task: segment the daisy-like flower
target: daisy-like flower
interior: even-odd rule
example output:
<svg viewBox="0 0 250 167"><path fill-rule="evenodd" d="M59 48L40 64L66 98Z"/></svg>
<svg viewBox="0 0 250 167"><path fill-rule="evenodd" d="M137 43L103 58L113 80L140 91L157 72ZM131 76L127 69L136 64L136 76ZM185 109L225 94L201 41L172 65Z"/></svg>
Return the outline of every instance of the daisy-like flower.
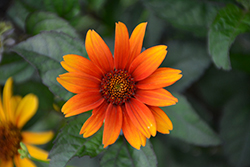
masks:
<svg viewBox="0 0 250 167"><path fill-rule="evenodd" d="M16 96L12 96L12 87L13 81L10 77L6 82L3 91L3 101L0 93L0 167L14 167L13 160L16 167L34 167L36 166L32 161L27 158L21 159L17 149L20 149L20 142L23 142L26 146L31 156L38 159L46 161L49 153L33 145L39 145L44 144L51 140L53 136L53 131L39 132L22 131L22 128L31 117L35 114L38 107L38 98L33 94L29 94L24 97Z"/></svg>
<svg viewBox="0 0 250 167"><path fill-rule="evenodd" d="M163 45L155 46L145 50L141 54L143 40L147 23L140 23L134 30L129 38L127 27L122 22L117 22L115 32L115 42L114 57L108 47L100 36L93 29L87 32L85 43L85 47L90 60L78 55L69 54L64 56L61 65L69 72L59 76L57 80L61 85L69 91L76 94L63 105L62 110L66 117L74 116L93 109L91 117L85 122L80 131L84 138L91 136L104 124L103 141L104 147L114 143L122 130L125 137L130 144L137 149L146 144L146 139L156 135L156 131L166 134L173 128L171 121L165 113L159 106L168 106L176 104L178 100L169 92L162 88L171 85L182 77L180 70L169 68L158 68L166 56L167 50L167 46Z"/></svg>

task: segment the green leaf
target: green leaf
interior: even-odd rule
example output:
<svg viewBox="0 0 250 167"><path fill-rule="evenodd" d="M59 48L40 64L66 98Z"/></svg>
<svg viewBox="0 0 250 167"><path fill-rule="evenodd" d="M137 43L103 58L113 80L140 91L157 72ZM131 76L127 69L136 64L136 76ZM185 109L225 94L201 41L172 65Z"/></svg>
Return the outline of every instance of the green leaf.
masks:
<svg viewBox="0 0 250 167"><path fill-rule="evenodd" d="M218 145L220 144L220 140L216 133L204 122L194 110L185 97L179 94L174 94L174 96L178 98L179 101L176 105L162 108L170 118L173 124L174 129L170 132L170 136L178 138L191 144L193 144L201 146L213 146Z"/></svg>
<svg viewBox="0 0 250 167"><path fill-rule="evenodd" d="M250 153L250 116L249 93L245 93L237 95L229 101L228 102L224 109L222 118L221 123L221 136L224 142L223 148L224 148L225 153L232 164L237 167L250 166L250 161L249 157Z"/></svg>
<svg viewBox="0 0 250 167"><path fill-rule="evenodd" d="M13 3L9 9L8 9L7 13L8 15L15 24L16 25L23 30L25 30L25 20L28 15L29 15L30 11L26 9L24 5L19 1L13 1Z"/></svg>
<svg viewBox="0 0 250 167"><path fill-rule="evenodd" d="M168 22L173 26L179 29L191 32L198 36L206 36L207 34L207 29L212 22L212 21L216 14L218 6L215 5L215 3L211 3L203 1L197 0L177 0L179 1L173 0L144 0L147 7L152 10L160 17Z"/></svg>
<svg viewBox="0 0 250 167"><path fill-rule="evenodd" d="M122 137L120 137L116 142L116 143L109 147L107 151L104 154L101 160L101 166L104 167L108 167L112 166L119 167L156 167L157 165L157 160L151 144L149 140L147 142L146 146L140 148L142 149L138 150L134 148Z"/></svg>
<svg viewBox="0 0 250 167"><path fill-rule="evenodd" d="M5 53L3 56L3 58L0 64L0 84L4 84L9 77L13 77L14 81L17 83L23 82L29 79L34 74L35 70L31 65L22 58L16 54L9 54Z"/></svg>
<svg viewBox="0 0 250 167"><path fill-rule="evenodd" d="M189 42L172 41L167 44L168 48L168 51L167 56L164 61L162 65L163 66L169 67L182 70L183 77L176 83L168 88L168 89L176 92L177 91L182 91L184 90L194 82L200 78L208 67L210 63L210 59L207 53L206 49L205 44L194 42L189 41Z"/></svg>
<svg viewBox="0 0 250 167"><path fill-rule="evenodd" d="M66 19L71 19L75 17L80 11L80 5L78 0L51 0L52 4L54 7L54 9L58 15L65 18Z"/></svg>
<svg viewBox="0 0 250 167"><path fill-rule="evenodd" d="M90 115L86 113L85 113L73 119L66 125L64 127L59 133L56 138L54 142L55 143L52 149L49 154L50 162L50 166L53 167L61 167L66 166L67 162L71 159L76 156L81 157L85 155L88 155L92 157L96 156L104 150L102 143L102 130L99 131L94 135L88 138L83 138L83 136L79 134L81 128L83 124Z"/></svg>
<svg viewBox="0 0 250 167"><path fill-rule="evenodd" d="M76 39L74 39L67 35L63 33L53 32L44 32L37 35L28 39L28 40L22 42L15 46L12 50L16 52L23 57L37 68L44 84L47 85L52 92L60 97L65 100L68 100L73 94L63 88L56 80L59 75L66 72L61 66L60 63L63 59L62 59L64 55L69 54L74 54L81 55L87 57L85 49L82 42Z"/></svg>
<svg viewBox="0 0 250 167"><path fill-rule="evenodd" d="M76 16L80 11L80 5L78 1L79 0L35 0L37 1L31 0L22 0L22 2L25 6L25 7L31 11L40 11L38 10L49 11L55 13L56 13L60 16L66 19L70 19Z"/></svg>
<svg viewBox="0 0 250 167"><path fill-rule="evenodd" d="M228 71L219 70L215 67L213 66L207 70L206 73L201 80L197 83L196 87L196 91L199 92L199 98L205 101L206 105L210 106L211 110L221 110L221 106L224 106L226 102L232 98L236 94L240 92L245 92L249 87L249 76L242 72L234 70Z"/></svg>
<svg viewBox="0 0 250 167"><path fill-rule="evenodd" d="M69 24L66 20L62 19L56 15L52 13L44 12L35 12L28 16L26 20L26 29L27 33L34 35L38 34L42 31L45 31L54 30L58 32L63 32L73 37L75 37L77 38L78 36L76 32L73 27L69 25Z"/></svg>
<svg viewBox="0 0 250 167"><path fill-rule="evenodd" d="M236 6L234 5L227 5L226 7L220 10L210 28L208 37L209 52L212 57L212 59L216 66L225 70L227 70L231 69L229 54L229 50L236 37L240 34L250 30L250 13L242 10Z"/></svg>
<svg viewBox="0 0 250 167"><path fill-rule="evenodd" d="M248 0L236 0L239 2L245 7L245 9L249 10L250 8L250 1Z"/></svg>

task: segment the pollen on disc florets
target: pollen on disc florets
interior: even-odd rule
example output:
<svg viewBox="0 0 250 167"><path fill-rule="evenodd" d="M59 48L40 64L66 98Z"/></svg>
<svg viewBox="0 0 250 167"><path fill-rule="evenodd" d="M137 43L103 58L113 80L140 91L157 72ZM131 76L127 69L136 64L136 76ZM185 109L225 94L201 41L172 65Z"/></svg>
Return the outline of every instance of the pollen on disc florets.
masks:
<svg viewBox="0 0 250 167"><path fill-rule="evenodd" d="M136 90L134 78L125 70L117 70L115 69L105 74L102 79L101 83L101 87L100 92L101 92L103 97L105 98L108 103L111 103L116 105L120 105L124 103L129 99L135 95L135 92Z"/></svg>
<svg viewBox="0 0 250 167"><path fill-rule="evenodd" d="M21 132L16 126L11 123L7 123L7 124L0 123L0 160L7 161L12 160L14 156L18 154L18 150L20 147L20 142L22 141L22 137Z"/></svg>

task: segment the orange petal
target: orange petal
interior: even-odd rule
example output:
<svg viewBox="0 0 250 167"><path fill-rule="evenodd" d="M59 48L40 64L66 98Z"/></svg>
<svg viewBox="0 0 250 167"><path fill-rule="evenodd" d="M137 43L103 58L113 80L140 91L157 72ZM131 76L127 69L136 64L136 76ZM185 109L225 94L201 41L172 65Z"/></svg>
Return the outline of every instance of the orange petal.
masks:
<svg viewBox="0 0 250 167"><path fill-rule="evenodd" d="M141 53L143 41L144 37L147 24L146 22L144 23L142 23L137 26L133 31L131 35L129 40L130 46L130 59L128 61L128 65L130 65L135 58Z"/></svg>
<svg viewBox="0 0 250 167"><path fill-rule="evenodd" d="M66 73L61 75L60 74L58 78L57 76L57 80L64 88L73 93L80 93L86 91L90 89L99 89L100 82L101 81L96 78L89 75L83 75L79 73L75 73L71 72L70 73Z"/></svg>
<svg viewBox="0 0 250 167"><path fill-rule="evenodd" d="M70 72L82 72L82 73L90 75L95 77L99 79L101 78L102 74L101 70L92 62L84 57L77 55L72 54L68 54L68 55L63 56L64 61L61 62L61 64L65 70L69 71Z"/></svg>
<svg viewBox="0 0 250 167"><path fill-rule="evenodd" d="M123 113L123 119L122 130L124 135L126 139L130 144L130 145L139 150L142 144L144 147L146 143L146 138L135 126L130 119L129 116L125 110Z"/></svg>
<svg viewBox="0 0 250 167"><path fill-rule="evenodd" d="M136 87L140 89L157 89L168 86L172 85L174 83L182 77L182 74L179 74L183 71L177 69L169 68L158 68L155 72L145 79L140 81L136 84Z"/></svg>
<svg viewBox="0 0 250 167"><path fill-rule="evenodd" d="M167 46L163 45L158 45L160 46L155 46L148 49L143 52L137 57L134 60L131 64L129 69L129 73L132 73L133 78L134 76L135 81L139 81L144 79L146 78L150 75L157 69L164 59L166 55L167 51Z"/></svg>
<svg viewBox="0 0 250 167"><path fill-rule="evenodd" d="M33 162L27 158L21 159L19 154L14 157L15 166L18 167L35 167L37 166L33 163L35 162Z"/></svg>
<svg viewBox="0 0 250 167"><path fill-rule="evenodd" d="M99 91L97 89L96 92L93 88L93 90L83 92L74 96L71 98L63 105L62 110L63 113L66 114L65 117L69 117L75 115L88 111L97 107L100 105L101 105L104 100Z"/></svg>
<svg viewBox="0 0 250 167"><path fill-rule="evenodd" d="M170 129L171 130L173 129L173 125L171 121L164 111L158 107L155 107L149 106L149 108L152 112L155 118L157 126L157 131L164 134L168 134Z"/></svg>
<svg viewBox="0 0 250 167"><path fill-rule="evenodd" d="M29 144L26 144L25 142L26 148L27 146L28 151L32 157L33 157L40 160L47 161L48 161L48 152L37 147L33 146Z"/></svg>
<svg viewBox="0 0 250 167"><path fill-rule="evenodd" d="M39 101L38 100L37 96L33 94L28 94L20 101L17 107L16 113L15 124L16 124L18 128L22 128L27 122L28 121L33 117L37 110Z"/></svg>
<svg viewBox="0 0 250 167"><path fill-rule="evenodd" d="M176 104L177 101L178 103L178 99L174 97L171 93L164 89L147 90L139 89L136 92L135 98L148 105L155 106L168 106Z"/></svg>
<svg viewBox="0 0 250 167"><path fill-rule="evenodd" d="M48 142L52 139L54 135L53 131L41 132L32 132L24 131L22 132L22 136L23 140L21 140L25 143L39 145L44 144Z"/></svg>
<svg viewBox="0 0 250 167"><path fill-rule="evenodd" d="M101 69L105 72L107 72L113 70L114 67L113 60L114 62L112 54L110 50L106 44L103 40L99 35L98 33L97 33L93 30L89 30L87 33L85 43L86 50L90 59L94 63Z"/></svg>
<svg viewBox="0 0 250 167"><path fill-rule="evenodd" d="M10 161L0 161L0 167L13 167L14 166L12 160L8 160ZM20 155L19 154L19 156L20 156Z"/></svg>
<svg viewBox="0 0 250 167"><path fill-rule="evenodd" d="M103 104L93 110L92 113L91 117L85 122L80 131L80 134L83 134L83 137L86 138L92 135L98 131L101 127L103 124L104 119L105 115L108 105L108 103L104 102L103 103Z"/></svg>
<svg viewBox="0 0 250 167"><path fill-rule="evenodd" d="M130 119L137 128L138 129L148 138L151 136L149 135L155 136L156 134L156 123L154 117L152 113L147 106L142 103L136 99L132 98L131 98L129 102L125 103L126 110Z"/></svg>
<svg viewBox="0 0 250 167"><path fill-rule="evenodd" d="M110 103L107 109L105 116L105 121L103 135L103 140L104 148L108 146L109 145L113 144L117 139L121 131L122 123L122 110L120 106L118 105L114 105Z"/></svg>
<svg viewBox="0 0 250 167"><path fill-rule="evenodd" d="M128 31L126 25L121 22L117 22L119 23L116 23L115 38L115 43L114 56L114 60L115 68L118 69L123 69L125 68L130 55L129 51L129 36Z"/></svg>
<svg viewBox="0 0 250 167"><path fill-rule="evenodd" d="M14 111L12 111L11 105L12 89L13 84L13 80L10 76L10 78L8 78L3 89L3 110L5 113L5 118L8 120L13 121L14 119Z"/></svg>

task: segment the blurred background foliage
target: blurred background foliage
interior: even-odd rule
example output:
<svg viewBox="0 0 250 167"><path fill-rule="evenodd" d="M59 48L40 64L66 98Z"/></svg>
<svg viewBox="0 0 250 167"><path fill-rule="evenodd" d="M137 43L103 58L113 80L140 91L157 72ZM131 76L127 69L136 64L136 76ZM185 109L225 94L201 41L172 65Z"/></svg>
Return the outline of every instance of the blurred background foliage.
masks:
<svg viewBox="0 0 250 167"><path fill-rule="evenodd" d="M12 76L15 82L14 93L22 95L32 92L38 96L40 104L38 112L24 128L37 130L52 129L58 134L53 144L48 144L42 147L50 151L51 167L74 166L101 166L106 167L110 166L187 167L245 167L250 166L250 88L249 84L250 64L250 0L131 0L0 0L0 85L4 84L8 77ZM102 130L92 137L84 139L78 134L83 122L89 117L88 113L73 118L65 119L59 111L62 104L73 95L57 84L56 77L65 72L59 64L63 55L71 53L87 57L84 47L84 39L88 29L95 29L104 39L113 53L114 43L114 27L116 21L122 21L127 25L130 33L136 25L142 22L148 22L144 44L145 48L160 44L166 44L168 48L168 54L161 66L176 68L183 70L183 78L175 84L167 88L179 99L177 105L163 108L172 121L175 129L168 135L157 134L157 136L147 141L147 145L139 150L132 149L121 135L115 144L107 149L103 149L101 144ZM39 163L38 166L46 166L47 164Z"/></svg>

